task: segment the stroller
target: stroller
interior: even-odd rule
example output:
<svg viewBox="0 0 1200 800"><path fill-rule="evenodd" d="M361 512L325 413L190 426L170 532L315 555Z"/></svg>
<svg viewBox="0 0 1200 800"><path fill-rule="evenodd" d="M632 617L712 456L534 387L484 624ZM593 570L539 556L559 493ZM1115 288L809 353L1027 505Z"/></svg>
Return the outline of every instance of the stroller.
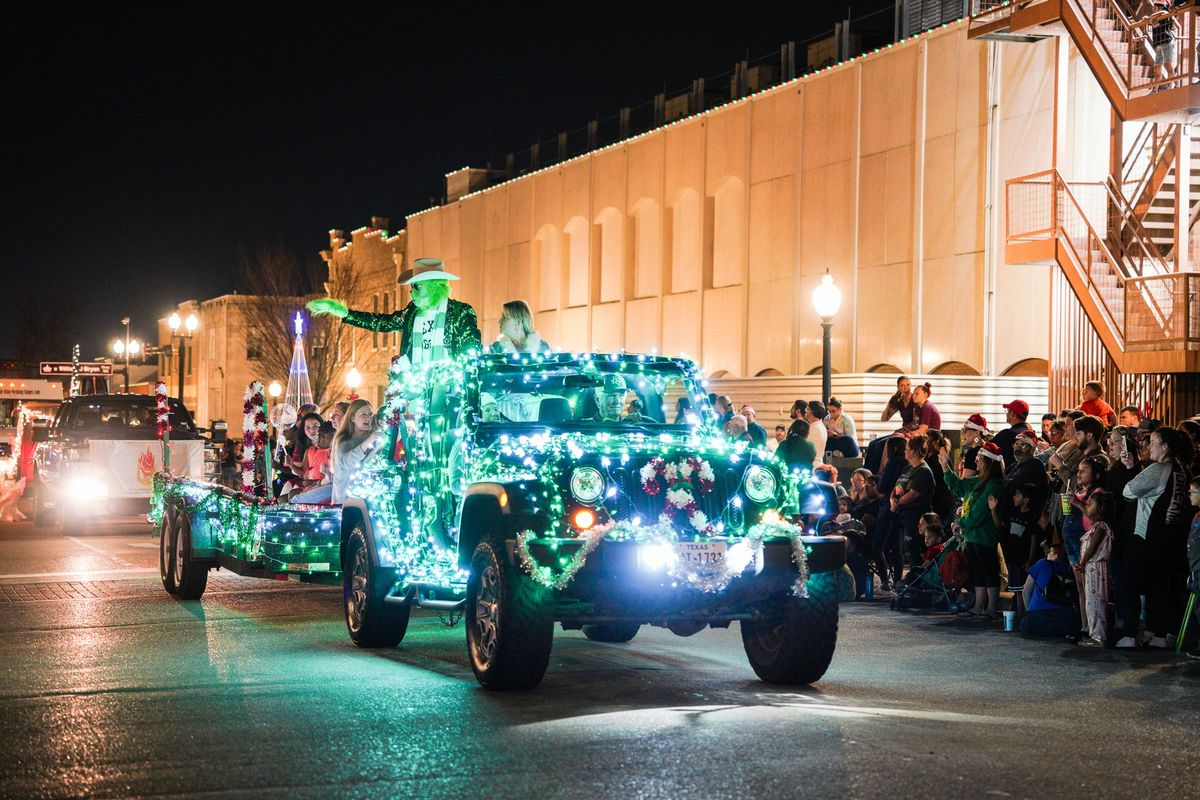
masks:
<svg viewBox="0 0 1200 800"><path fill-rule="evenodd" d="M906 578L905 585L899 589L889 606L894 610L927 609L957 613L960 609L958 599L960 586L949 586L943 581L942 568L951 552L961 552L963 537L961 533L956 533L944 543L942 551L926 566L914 567Z"/></svg>

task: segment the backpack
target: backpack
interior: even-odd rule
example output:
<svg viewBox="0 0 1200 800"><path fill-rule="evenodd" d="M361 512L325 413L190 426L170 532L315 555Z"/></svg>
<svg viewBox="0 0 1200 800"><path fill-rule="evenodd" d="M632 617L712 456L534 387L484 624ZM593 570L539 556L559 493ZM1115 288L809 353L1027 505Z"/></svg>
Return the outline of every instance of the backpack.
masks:
<svg viewBox="0 0 1200 800"><path fill-rule="evenodd" d="M1061 574L1056 573L1052 575L1045 588L1040 590L1045 600L1056 605L1070 608L1076 606L1077 587L1069 572Z"/></svg>
<svg viewBox="0 0 1200 800"><path fill-rule="evenodd" d="M940 567L939 572L943 585L949 589L961 589L966 585L969 579L969 566L964 551L955 549L947 552Z"/></svg>

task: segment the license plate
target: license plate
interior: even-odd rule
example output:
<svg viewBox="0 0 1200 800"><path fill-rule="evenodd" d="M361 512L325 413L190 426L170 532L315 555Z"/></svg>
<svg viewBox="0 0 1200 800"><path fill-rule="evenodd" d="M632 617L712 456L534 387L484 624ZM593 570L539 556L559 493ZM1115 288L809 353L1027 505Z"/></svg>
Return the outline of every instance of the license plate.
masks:
<svg viewBox="0 0 1200 800"><path fill-rule="evenodd" d="M726 542L678 542L676 546L680 561L703 567L716 566L722 563L725 558L727 547Z"/></svg>

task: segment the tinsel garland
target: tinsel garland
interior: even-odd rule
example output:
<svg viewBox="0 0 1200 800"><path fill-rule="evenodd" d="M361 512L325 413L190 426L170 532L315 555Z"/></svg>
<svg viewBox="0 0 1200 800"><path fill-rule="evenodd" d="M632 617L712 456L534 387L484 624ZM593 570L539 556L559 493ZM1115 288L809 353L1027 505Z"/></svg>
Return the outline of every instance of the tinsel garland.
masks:
<svg viewBox="0 0 1200 800"><path fill-rule="evenodd" d="M159 381L155 383L154 388L156 403L156 436L161 441L169 427L169 407L168 402L167 387L164 382Z"/></svg>
<svg viewBox="0 0 1200 800"><path fill-rule="evenodd" d="M516 551L523 570L542 586L557 590L564 589L582 568L590 555L605 538L642 544L659 544L673 549L681 541L678 532L668 519L664 517L653 525L637 525L628 522L612 523L591 529L581 536L582 544L559 570L540 564L531 554L530 543L540 537L531 530L521 531L516 538ZM751 527L743 537L730 544L730 548L743 545L749 548L750 563L756 558L766 538L787 538L791 546L792 559L799 571L792 592L799 597L807 597L808 568L806 551L800 527L782 521L760 523ZM723 591L741 571L731 570L727 552L726 559L713 567L702 567L677 557L666 562L666 575L688 587L711 593Z"/></svg>
<svg viewBox="0 0 1200 800"><path fill-rule="evenodd" d="M242 467L243 493L250 497L265 498L266 487L255 480L256 466L266 450L268 439L268 422L264 407L264 387L261 381L255 380L248 385L244 395L243 450Z"/></svg>

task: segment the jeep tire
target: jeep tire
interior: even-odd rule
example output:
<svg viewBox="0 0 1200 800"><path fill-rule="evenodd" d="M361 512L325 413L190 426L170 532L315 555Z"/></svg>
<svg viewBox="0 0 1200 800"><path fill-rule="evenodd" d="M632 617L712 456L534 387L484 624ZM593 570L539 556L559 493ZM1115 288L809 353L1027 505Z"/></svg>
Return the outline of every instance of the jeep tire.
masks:
<svg viewBox="0 0 1200 800"><path fill-rule="evenodd" d="M175 588L174 595L181 600L195 600L202 596L206 588L209 569L208 563L200 562L193 558L190 519L185 512L178 512L175 516L171 527L173 532L172 559L172 578Z"/></svg>
<svg viewBox="0 0 1200 800"><path fill-rule="evenodd" d="M548 665L553 639L554 596L551 590L541 585L509 563L501 546L491 539L486 539L477 545L473 553L464 614L469 660L478 682L486 689L499 691L531 689L540 683Z"/></svg>
<svg viewBox="0 0 1200 800"><path fill-rule="evenodd" d="M46 505L46 497L47 489L43 481L37 480L35 484L33 520L35 527L51 527L54 523L54 511Z"/></svg>
<svg viewBox="0 0 1200 800"><path fill-rule="evenodd" d="M831 662L836 645L838 622L836 575L832 573L817 573L809 577L807 599L789 595L761 609L767 616L762 619L741 621L741 629L744 648L751 666L760 679L768 683L792 685L814 683L822 677Z"/></svg>
<svg viewBox="0 0 1200 800"><path fill-rule="evenodd" d="M582 633L590 640L609 643L626 643L633 639L641 628L639 623L599 623L597 624L586 624L581 627Z"/></svg>
<svg viewBox="0 0 1200 800"><path fill-rule="evenodd" d="M391 586L371 563L369 543L360 523L353 528L346 543L343 566L343 595L347 629L352 641L362 648L380 648L395 647L403 640L409 623L411 608L407 605L386 603L384 599Z"/></svg>

